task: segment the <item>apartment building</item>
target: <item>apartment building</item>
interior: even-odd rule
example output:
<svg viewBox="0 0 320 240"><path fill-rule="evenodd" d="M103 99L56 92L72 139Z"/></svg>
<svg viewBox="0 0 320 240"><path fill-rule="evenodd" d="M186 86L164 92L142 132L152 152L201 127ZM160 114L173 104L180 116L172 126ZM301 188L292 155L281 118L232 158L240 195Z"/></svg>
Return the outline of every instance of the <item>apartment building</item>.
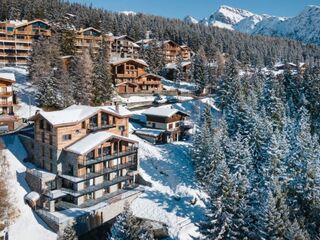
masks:
<svg viewBox="0 0 320 240"><path fill-rule="evenodd" d="M181 56L184 61L190 61L191 59L191 50L188 46L184 45L181 46L177 43L171 40L167 40L162 42L161 41L160 45L164 55L167 64L168 63L177 63L179 55L180 56Z"/></svg>
<svg viewBox="0 0 320 240"><path fill-rule="evenodd" d="M161 77L154 74L147 73L146 69L149 65L144 61L140 59L126 58L124 59L119 59L111 62L112 69L112 73L116 89L119 94L145 93L158 93L162 91L163 87L161 81Z"/></svg>
<svg viewBox="0 0 320 240"><path fill-rule="evenodd" d="M32 48L32 42L41 36L47 37L51 37L51 32L50 27L48 23L42 20L36 19L38 20L30 21L25 20L23 21L10 21L0 22L0 65L26 65L31 54Z"/></svg>
<svg viewBox="0 0 320 240"><path fill-rule="evenodd" d="M27 169L26 179L32 190L41 194L40 207L50 212L54 212L60 209L89 207L115 196L120 196L125 193L128 188L133 187L138 167L138 143L128 137L128 120L131 112L120 106L108 106L94 107L78 105L74 105L60 111L48 112L38 112L29 119L34 122L34 131L32 140L22 137L23 142L28 150L29 160L36 167Z"/></svg>
<svg viewBox="0 0 320 240"><path fill-rule="evenodd" d="M173 108L153 107L143 112L146 117L146 128L139 129L135 131L135 134L153 143L167 143L182 140L185 135L186 135L187 131L193 128L193 124L187 119L190 117L187 113Z"/></svg>
<svg viewBox="0 0 320 240"><path fill-rule="evenodd" d="M111 56L113 59L122 58L131 58L135 59L139 58L139 52L140 46L133 41L135 40L126 35L122 35L124 36L114 36L112 37L111 50Z"/></svg>

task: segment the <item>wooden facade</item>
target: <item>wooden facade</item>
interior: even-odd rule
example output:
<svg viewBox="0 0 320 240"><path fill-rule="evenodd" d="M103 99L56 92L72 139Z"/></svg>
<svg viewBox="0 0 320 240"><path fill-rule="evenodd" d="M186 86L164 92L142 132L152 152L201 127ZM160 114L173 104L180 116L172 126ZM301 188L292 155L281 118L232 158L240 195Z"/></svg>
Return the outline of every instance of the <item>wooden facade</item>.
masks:
<svg viewBox="0 0 320 240"><path fill-rule="evenodd" d="M155 113L150 114L148 113L144 113L146 116L146 125L148 128L155 129L164 130L166 131L162 134L166 137L162 137L163 143L177 141L181 140L184 135L185 135L186 131L190 129L191 128L186 128L185 121L188 116L189 115L185 113L180 111L175 111L175 113L165 116L160 114L158 115Z"/></svg>
<svg viewBox="0 0 320 240"><path fill-rule="evenodd" d="M163 88L161 81L161 77L153 74L146 73L145 69L148 65L142 60L138 59L121 59L117 61L112 63L112 71L114 82L116 89L119 94L129 94L142 92L151 93L157 93L161 92Z"/></svg>
<svg viewBox="0 0 320 240"><path fill-rule="evenodd" d="M137 170L138 165L137 152L137 142L133 141L127 137L128 133L129 115L118 112L117 107L112 106L110 111L103 108L92 111L91 107L85 106L84 111L92 112L75 122L51 123L45 114L38 113L29 120L34 121L34 142L33 146L32 162L45 171L52 173L57 174L55 188L42 190L50 201L57 201L50 195L50 191L58 190L62 189L65 194L62 195L59 201L65 201L79 206L85 204L87 200L97 200L107 194L118 191L129 184L133 183L133 175L128 175L127 173ZM83 147L78 147L78 151L74 151L78 144L84 140L85 144L88 138L88 143L82 146L93 145L88 151L82 153ZM95 134L104 136L103 141L99 141ZM67 110L62 110L67 114Z"/></svg>
<svg viewBox="0 0 320 240"><path fill-rule="evenodd" d="M139 58L139 50L140 46L136 44L132 38L128 36L124 35L125 36L116 36L112 37L111 52L111 57L114 58L131 58L135 59Z"/></svg>
<svg viewBox="0 0 320 240"><path fill-rule="evenodd" d="M30 57L32 49L32 44L33 40L39 38L40 36L49 37L51 36L51 32L49 24L47 22L40 20L35 20L33 21L26 21L18 22L12 21L0 22L0 64L5 65L26 65L29 57Z"/></svg>
<svg viewBox="0 0 320 240"><path fill-rule="evenodd" d="M181 56L184 61L190 61L191 59L191 50L188 46L184 45L181 46L177 43L171 40L166 40L168 41L163 41L161 44L161 46L166 63L177 63L179 55L180 56Z"/></svg>

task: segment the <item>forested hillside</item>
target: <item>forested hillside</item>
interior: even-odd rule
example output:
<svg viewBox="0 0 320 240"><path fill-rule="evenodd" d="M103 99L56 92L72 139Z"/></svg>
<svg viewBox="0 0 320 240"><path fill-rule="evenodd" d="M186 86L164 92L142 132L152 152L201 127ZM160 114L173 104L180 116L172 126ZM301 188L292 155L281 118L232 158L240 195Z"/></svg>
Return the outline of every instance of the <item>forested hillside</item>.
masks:
<svg viewBox="0 0 320 240"><path fill-rule="evenodd" d="M198 178L210 196L207 207L207 218L201 225L202 232L207 239L319 239L320 221L320 164L319 125L320 119L319 98L320 74L319 69L309 69L303 74L292 71L288 68L284 73L276 76L268 72L258 72L250 76L239 76L236 62L230 62L227 66L225 74L218 83L215 99L218 106L223 112L223 116L217 126L208 109L203 115L203 125L194 138L193 160L196 167Z"/></svg>
<svg viewBox="0 0 320 240"><path fill-rule="evenodd" d="M1 0L0 16L1 20L12 19L26 19L43 18L53 22L69 22L78 28L92 26L107 32L111 32L116 35L127 34L137 40L144 38L146 30L151 30L155 38L162 39L171 39L181 44L186 43L196 52L203 45L208 58L213 58L217 52L222 52L233 56L243 63L249 63L255 66L262 65L270 65L279 60L283 61L302 62L306 62L312 65L319 64L320 54L320 48L316 46L305 45L295 41L266 37L254 37L239 33L213 27L209 27L187 24L182 21L173 19L141 14L133 15L129 15L114 13L102 9L98 9L88 6L56 0L50 0L46 1L36 0L32 1L32 5L29 0Z"/></svg>

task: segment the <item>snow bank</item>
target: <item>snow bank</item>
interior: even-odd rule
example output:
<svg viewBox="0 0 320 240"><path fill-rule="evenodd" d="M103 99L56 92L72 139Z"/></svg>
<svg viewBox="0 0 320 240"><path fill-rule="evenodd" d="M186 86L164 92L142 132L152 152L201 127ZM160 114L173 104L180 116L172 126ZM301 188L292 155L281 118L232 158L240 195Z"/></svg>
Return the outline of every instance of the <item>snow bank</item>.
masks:
<svg viewBox="0 0 320 240"><path fill-rule="evenodd" d="M7 136L3 138L5 143L8 148L4 151L10 165L10 169L11 177L10 182L11 188L13 192L14 198L13 202L14 202L20 214L16 220L14 224L9 227L9 239L18 240L44 240L42 239L51 240L56 240L57 235L49 229L47 225L42 221L40 217L36 215L28 205L24 203L24 196L31 191L25 179L25 174L26 168L23 164L22 161L27 155L25 150L18 137L16 136Z"/></svg>

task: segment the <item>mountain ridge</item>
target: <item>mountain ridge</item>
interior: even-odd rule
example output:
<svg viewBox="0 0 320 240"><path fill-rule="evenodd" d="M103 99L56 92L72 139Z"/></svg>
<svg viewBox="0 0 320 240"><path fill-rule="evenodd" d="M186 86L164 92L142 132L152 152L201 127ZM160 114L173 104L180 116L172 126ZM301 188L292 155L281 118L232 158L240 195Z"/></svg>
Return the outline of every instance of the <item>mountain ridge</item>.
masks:
<svg viewBox="0 0 320 240"><path fill-rule="evenodd" d="M290 38L310 44L316 44L320 45L320 6L316 5L307 5L297 16L291 17L286 17L272 16L265 14L256 14L246 10L238 8L234 8L226 5L221 5L218 9L209 16L199 20L190 15L185 18L184 21L189 24L202 24L200 25L219 27L254 35L263 35L277 37L283 37Z"/></svg>

